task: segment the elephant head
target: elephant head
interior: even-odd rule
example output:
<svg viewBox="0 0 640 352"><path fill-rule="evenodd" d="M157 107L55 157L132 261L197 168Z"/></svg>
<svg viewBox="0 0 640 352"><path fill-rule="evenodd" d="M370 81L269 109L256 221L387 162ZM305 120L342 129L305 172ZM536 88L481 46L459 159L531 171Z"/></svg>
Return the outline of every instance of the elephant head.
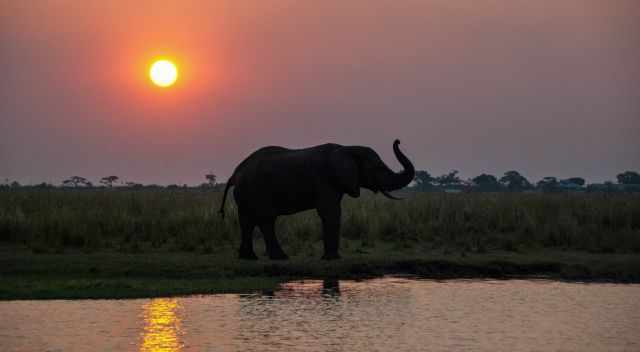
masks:
<svg viewBox="0 0 640 352"><path fill-rule="evenodd" d="M365 188L375 192L379 191L386 196L393 199L398 199L388 194L389 191L400 189L408 185L414 178L415 169L413 165L407 157L400 151L399 147L400 141L396 139L393 144L393 148L395 156L403 167L403 170L397 173L393 171L384 163L376 152L371 148L359 146L342 146L333 151L329 161L332 165L334 179L341 190L353 197L358 197L360 194L360 187Z"/></svg>

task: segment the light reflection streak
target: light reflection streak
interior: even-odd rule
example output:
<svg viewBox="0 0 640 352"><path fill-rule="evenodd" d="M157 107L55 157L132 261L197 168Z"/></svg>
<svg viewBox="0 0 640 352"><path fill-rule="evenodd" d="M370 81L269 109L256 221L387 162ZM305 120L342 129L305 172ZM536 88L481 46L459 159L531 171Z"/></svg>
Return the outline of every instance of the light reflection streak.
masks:
<svg viewBox="0 0 640 352"><path fill-rule="evenodd" d="M142 343L140 347L140 352L177 352L182 350L182 345L180 339L180 328L181 318L179 314L180 306L177 299L161 298L163 299L154 299L147 303L143 306L144 314L145 326L142 338Z"/></svg>

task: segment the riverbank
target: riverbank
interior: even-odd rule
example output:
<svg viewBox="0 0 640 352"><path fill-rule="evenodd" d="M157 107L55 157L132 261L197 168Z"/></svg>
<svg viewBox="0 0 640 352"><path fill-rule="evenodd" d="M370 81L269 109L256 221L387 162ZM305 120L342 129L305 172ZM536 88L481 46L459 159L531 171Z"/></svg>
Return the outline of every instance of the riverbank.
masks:
<svg viewBox="0 0 640 352"><path fill-rule="evenodd" d="M262 259L254 262L237 260L232 251L210 254L198 254L186 252L157 252L134 254L111 252L84 253L80 252L66 252L62 254L36 254L24 248L4 247L0 249L0 300L23 299L133 298L213 293L241 293L276 289L279 283L289 280L312 278L317 279L357 279L390 275L413 275L426 278L445 279L468 278L537 278L542 277L559 280L640 283L640 254L599 254L571 251L492 252L484 253L449 252L437 251L421 253L408 249L377 248L373 250L345 250L343 259L329 262L320 260L315 256L295 257L288 261L273 261Z"/></svg>

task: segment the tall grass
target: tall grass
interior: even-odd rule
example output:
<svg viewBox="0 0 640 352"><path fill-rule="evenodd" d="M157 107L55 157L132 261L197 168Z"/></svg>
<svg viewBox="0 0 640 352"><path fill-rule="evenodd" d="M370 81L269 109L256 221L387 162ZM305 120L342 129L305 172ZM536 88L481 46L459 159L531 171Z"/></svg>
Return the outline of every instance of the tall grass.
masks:
<svg viewBox="0 0 640 352"><path fill-rule="evenodd" d="M351 243L357 243L364 248L389 243L400 247L434 249L458 249L481 252L495 249L519 251L534 248L557 248L603 252L640 252L640 196L631 194L588 194L480 193L459 194L413 193L404 201L392 201L368 193L358 200L346 197L343 203L342 235ZM227 203L227 216L222 220L217 212L221 199L221 192L194 189L152 190L97 189L93 190L35 189L0 190L0 242L26 245L36 252L63 251L67 248L80 248L86 251L107 249L132 253L157 250L212 252L231 250L239 243L239 228L233 201ZM321 242L321 225L314 211L310 211L278 220L277 235L290 254L298 254Z"/></svg>

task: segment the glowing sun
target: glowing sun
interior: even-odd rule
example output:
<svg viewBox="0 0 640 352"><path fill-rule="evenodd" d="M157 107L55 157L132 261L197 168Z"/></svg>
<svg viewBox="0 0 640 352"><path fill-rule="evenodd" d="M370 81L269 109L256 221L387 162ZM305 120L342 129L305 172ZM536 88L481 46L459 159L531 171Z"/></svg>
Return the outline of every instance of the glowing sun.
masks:
<svg viewBox="0 0 640 352"><path fill-rule="evenodd" d="M177 68L175 64L168 60L159 60L154 62L151 66L149 70L149 75L152 82L158 86L163 87L168 87L174 84L178 76L178 72Z"/></svg>

